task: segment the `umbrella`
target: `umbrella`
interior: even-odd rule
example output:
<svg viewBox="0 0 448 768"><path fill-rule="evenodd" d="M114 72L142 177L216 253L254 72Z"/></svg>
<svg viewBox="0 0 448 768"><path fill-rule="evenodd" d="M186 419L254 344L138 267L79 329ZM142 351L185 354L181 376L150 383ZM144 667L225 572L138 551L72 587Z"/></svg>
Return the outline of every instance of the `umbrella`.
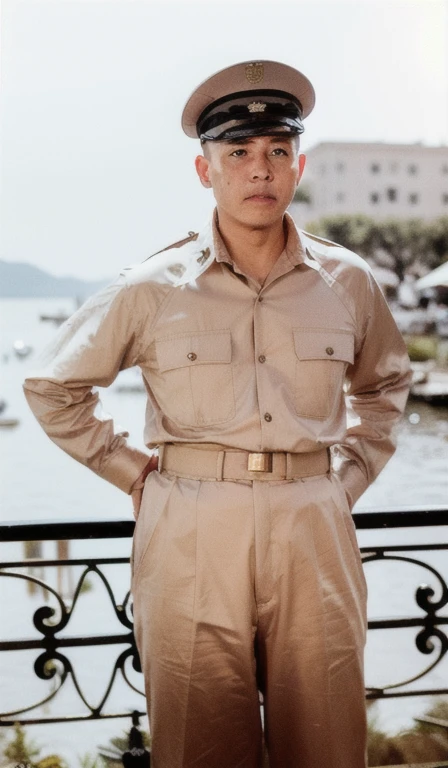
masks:
<svg viewBox="0 0 448 768"><path fill-rule="evenodd" d="M442 286L448 286L448 261L447 261L420 279L415 284L415 288L418 290L422 290L433 287Z"/></svg>

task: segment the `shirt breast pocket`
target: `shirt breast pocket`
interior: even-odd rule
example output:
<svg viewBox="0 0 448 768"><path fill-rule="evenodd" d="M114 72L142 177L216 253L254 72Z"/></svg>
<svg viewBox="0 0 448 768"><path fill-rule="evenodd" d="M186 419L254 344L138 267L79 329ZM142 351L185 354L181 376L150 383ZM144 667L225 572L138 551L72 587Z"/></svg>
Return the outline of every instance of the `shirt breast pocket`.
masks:
<svg viewBox="0 0 448 768"><path fill-rule="evenodd" d="M301 328L293 330L296 359L295 372L295 406L297 414L304 417L323 420L329 417L342 396L342 391L347 364L352 364L354 360L354 335L349 331L320 328Z"/></svg>
<svg viewBox="0 0 448 768"><path fill-rule="evenodd" d="M229 421L235 416L235 403L232 368L232 354L231 333L227 330L220 330L185 334L173 337L156 340L156 355L160 375L163 402L161 406L166 416L181 425L188 426L205 426L219 424Z"/></svg>

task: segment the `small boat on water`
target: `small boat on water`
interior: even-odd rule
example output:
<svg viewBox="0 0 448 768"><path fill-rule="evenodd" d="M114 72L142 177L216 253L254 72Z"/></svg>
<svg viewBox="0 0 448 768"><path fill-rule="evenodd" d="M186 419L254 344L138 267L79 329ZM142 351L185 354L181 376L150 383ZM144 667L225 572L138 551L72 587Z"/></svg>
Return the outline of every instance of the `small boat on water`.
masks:
<svg viewBox="0 0 448 768"><path fill-rule="evenodd" d="M0 416L0 428L13 428L19 425L20 421L16 418L4 418Z"/></svg>
<svg viewBox="0 0 448 768"><path fill-rule="evenodd" d="M13 344L13 350L15 354L18 358L26 358L33 350L32 346L25 343L25 341L21 339L17 339Z"/></svg>
<svg viewBox="0 0 448 768"><path fill-rule="evenodd" d="M432 364L418 364L412 363L412 369L413 373L410 391L410 398L416 400L422 400L433 405L448 405L448 370L438 369Z"/></svg>
<svg viewBox="0 0 448 768"><path fill-rule="evenodd" d="M51 322L58 326L59 326L63 323L71 316L72 312L68 312L61 309L59 309L56 313L52 314L40 314L39 317L40 321L45 322ZM75 312L82 305L84 300L81 296L77 296L74 301L75 305Z"/></svg>
<svg viewBox="0 0 448 768"><path fill-rule="evenodd" d="M70 315L66 313L61 310L54 314L41 314L39 317L40 321L45 322L51 322L58 326L59 326L68 319Z"/></svg>
<svg viewBox="0 0 448 768"><path fill-rule="evenodd" d="M4 399L0 398L0 428L11 428L16 426L20 423L19 419L11 417L6 417L2 415L7 408L7 404Z"/></svg>

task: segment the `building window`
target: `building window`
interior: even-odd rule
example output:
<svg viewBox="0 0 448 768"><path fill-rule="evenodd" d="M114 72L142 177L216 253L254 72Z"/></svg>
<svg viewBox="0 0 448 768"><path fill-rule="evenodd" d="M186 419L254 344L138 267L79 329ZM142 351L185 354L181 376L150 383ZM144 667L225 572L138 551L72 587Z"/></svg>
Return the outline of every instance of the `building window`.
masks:
<svg viewBox="0 0 448 768"><path fill-rule="evenodd" d="M412 204L417 204L419 201L419 197L418 193L410 193L409 196L409 203Z"/></svg>
<svg viewBox="0 0 448 768"><path fill-rule="evenodd" d="M375 192L372 192L370 195L370 200L372 204L376 204L379 203L380 199L380 197L379 193Z"/></svg>
<svg viewBox="0 0 448 768"><path fill-rule="evenodd" d="M336 202L341 203L343 203L345 200L345 193L343 192L338 192L336 195Z"/></svg>
<svg viewBox="0 0 448 768"><path fill-rule="evenodd" d="M336 171L339 173L343 173L345 170L345 164L341 162L338 162L336 165Z"/></svg>
<svg viewBox="0 0 448 768"><path fill-rule="evenodd" d="M415 175L417 174L418 168L416 164L410 164L408 167L408 173L411 175Z"/></svg>
<svg viewBox="0 0 448 768"><path fill-rule="evenodd" d="M398 194L396 188L388 188L386 192L387 198L390 202L394 202L397 201Z"/></svg>
<svg viewBox="0 0 448 768"><path fill-rule="evenodd" d="M370 168L372 173L379 173L380 171L380 165L377 163L372 163Z"/></svg>
<svg viewBox="0 0 448 768"><path fill-rule="evenodd" d="M390 165L390 172L393 173L397 173L398 171L398 167L399 167L397 162L392 162Z"/></svg>
<svg viewBox="0 0 448 768"><path fill-rule="evenodd" d="M442 196L442 200L443 204L448 205L448 193L443 193Z"/></svg>

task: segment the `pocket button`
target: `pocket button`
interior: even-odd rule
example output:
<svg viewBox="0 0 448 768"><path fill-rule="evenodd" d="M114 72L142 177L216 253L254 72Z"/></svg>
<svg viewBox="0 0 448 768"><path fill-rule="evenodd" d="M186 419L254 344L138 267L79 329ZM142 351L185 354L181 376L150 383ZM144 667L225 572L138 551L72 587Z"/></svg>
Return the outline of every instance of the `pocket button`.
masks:
<svg viewBox="0 0 448 768"><path fill-rule="evenodd" d="M189 352L187 356L190 361L193 361L197 359L197 354L193 352Z"/></svg>
<svg viewBox="0 0 448 768"><path fill-rule="evenodd" d="M330 356L334 354L334 349L330 346L329 345L326 349L326 353Z"/></svg>

